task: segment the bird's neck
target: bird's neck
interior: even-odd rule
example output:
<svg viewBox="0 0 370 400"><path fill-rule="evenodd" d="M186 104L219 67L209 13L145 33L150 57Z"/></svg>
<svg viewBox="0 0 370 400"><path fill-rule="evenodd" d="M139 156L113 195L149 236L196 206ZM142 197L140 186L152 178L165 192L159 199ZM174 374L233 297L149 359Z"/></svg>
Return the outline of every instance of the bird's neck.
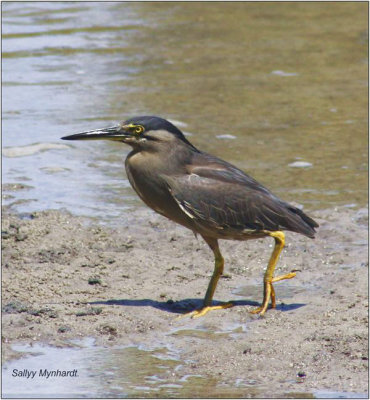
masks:
<svg viewBox="0 0 370 400"><path fill-rule="evenodd" d="M153 149L149 148L145 149L135 148L127 155L126 164L131 167L139 170L143 170L147 171L154 170L158 173L169 173L167 172L176 173L183 173L185 166L191 162L195 152L193 148L185 144L178 146L164 146L160 148Z"/></svg>

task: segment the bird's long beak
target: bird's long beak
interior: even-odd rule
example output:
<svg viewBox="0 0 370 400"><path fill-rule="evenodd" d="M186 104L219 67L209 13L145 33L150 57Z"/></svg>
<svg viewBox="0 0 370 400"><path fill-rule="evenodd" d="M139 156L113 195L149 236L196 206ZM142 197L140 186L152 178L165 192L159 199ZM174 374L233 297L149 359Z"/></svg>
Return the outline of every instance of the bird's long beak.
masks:
<svg viewBox="0 0 370 400"><path fill-rule="evenodd" d="M62 137L61 139L66 140L106 140L121 141L125 141L125 139L129 138L133 135L127 130L126 130L124 126L120 125L116 125L111 127L83 132L67 136Z"/></svg>

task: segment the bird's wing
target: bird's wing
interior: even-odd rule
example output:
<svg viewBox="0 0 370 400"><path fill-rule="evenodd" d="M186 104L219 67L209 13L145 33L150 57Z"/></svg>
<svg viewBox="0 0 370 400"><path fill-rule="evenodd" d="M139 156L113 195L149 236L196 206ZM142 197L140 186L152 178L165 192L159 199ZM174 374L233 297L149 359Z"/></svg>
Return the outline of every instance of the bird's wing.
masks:
<svg viewBox="0 0 370 400"><path fill-rule="evenodd" d="M217 163L200 166L188 165L188 174L182 175L165 177L171 194L183 211L191 218L199 221L203 221L217 229L223 229L230 228L240 230L253 230L258 231L262 230L275 231L283 229L291 230L312 237L314 233L309 218L300 210L280 200L255 180L229 164Z"/></svg>

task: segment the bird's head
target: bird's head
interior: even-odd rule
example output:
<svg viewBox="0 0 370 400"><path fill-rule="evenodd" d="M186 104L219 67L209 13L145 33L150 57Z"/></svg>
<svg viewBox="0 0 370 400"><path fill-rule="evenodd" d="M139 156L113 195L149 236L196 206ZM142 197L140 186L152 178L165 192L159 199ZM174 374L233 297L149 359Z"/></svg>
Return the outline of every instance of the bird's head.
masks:
<svg viewBox="0 0 370 400"><path fill-rule="evenodd" d="M154 149L167 146L179 141L195 149L193 145L189 142L178 128L170 122L162 118L154 116L140 116L131 118L114 126L106 128L88 131L68 136L61 137L64 140L108 140L122 142L130 145L137 150Z"/></svg>

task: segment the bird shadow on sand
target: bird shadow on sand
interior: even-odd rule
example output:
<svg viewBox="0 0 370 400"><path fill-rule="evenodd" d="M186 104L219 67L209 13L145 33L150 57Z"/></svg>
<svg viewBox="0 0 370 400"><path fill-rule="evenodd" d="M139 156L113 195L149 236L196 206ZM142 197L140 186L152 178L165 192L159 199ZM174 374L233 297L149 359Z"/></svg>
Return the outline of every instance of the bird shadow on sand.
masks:
<svg viewBox="0 0 370 400"><path fill-rule="evenodd" d="M90 305L115 305L131 307L152 307L161 310L177 314L181 314L201 308L203 304L203 299L188 298L177 301L167 300L169 301L159 301L148 299L114 299L103 301L97 301L89 302ZM307 305L303 303L289 304L282 303L276 305L276 310L285 312L300 308ZM232 300L233 307L244 306L252 306L256 307L261 306L259 302L251 300ZM212 305L226 304L224 302L214 300Z"/></svg>

